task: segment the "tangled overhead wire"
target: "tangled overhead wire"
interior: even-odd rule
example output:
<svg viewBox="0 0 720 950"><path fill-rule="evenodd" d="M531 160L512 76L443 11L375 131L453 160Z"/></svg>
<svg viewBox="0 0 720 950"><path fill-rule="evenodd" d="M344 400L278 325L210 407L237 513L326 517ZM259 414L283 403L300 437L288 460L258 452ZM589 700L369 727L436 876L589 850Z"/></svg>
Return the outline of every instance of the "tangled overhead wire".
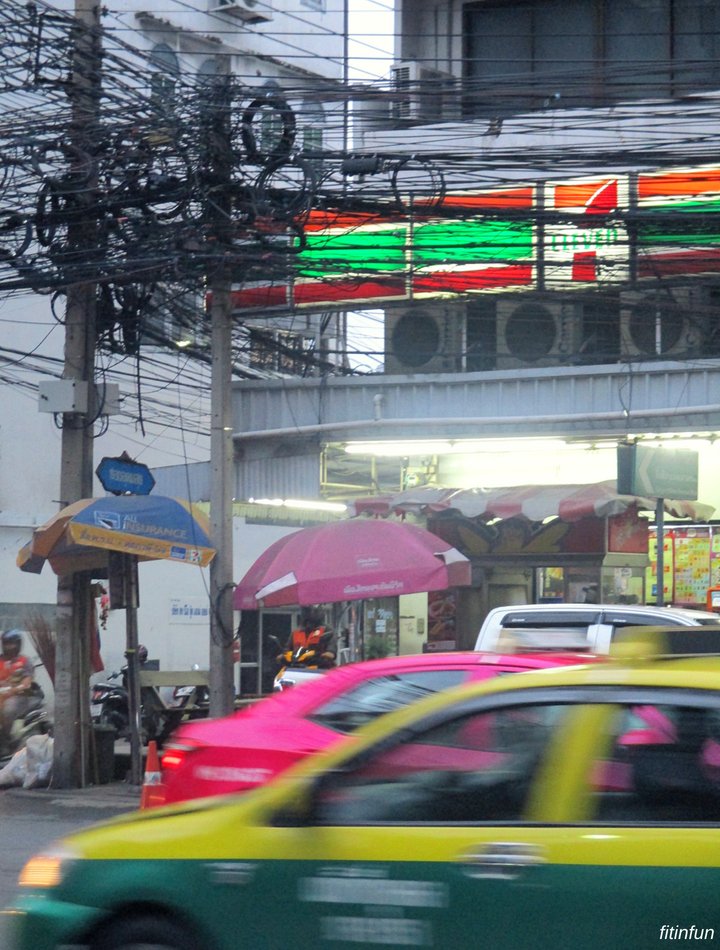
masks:
<svg viewBox="0 0 720 950"><path fill-rule="evenodd" d="M302 239L302 214L312 206L316 186L310 165L290 153L294 132L292 110L275 96L267 103L256 100L244 111L240 137L228 136L200 136L192 125L175 120L135 122L117 132L95 135L82 148L62 138L17 137L10 149L0 141L0 160L3 170L0 215L0 269L14 269L19 282L30 289L59 289L77 281L124 282L141 272L144 282L172 279L181 267L187 280L204 278L220 257L241 262L246 276L255 258L265 268L280 263L292 248L287 235ZM283 121L279 142L264 152L254 131L262 106L271 108ZM268 251L280 255L277 261L268 256Z"/></svg>
<svg viewBox="0 0 720 950"><path fill-rule="evenodd" d="M230 268L237 281L287 281L305 244L305 224L312 208L384 205L391 210L408 210L404 195L410 176L422 184L427 209L442 201L444 182L434 163L415 157L381 159L346 161L344 154L323 152L320 160L297 146L297 120L292 106L276 90L260 93L225 74L177 79L170 98L136 79L150 68L144 55L128 47L119 54L101 50L99 27L84 37L76 18L31 3L23 7L12 0L0 13L0 291L30 290L54 295L54 314L67 287L83 282L97 284L99 342L111 352L135 353L142 337L144 316L156 305L158 288L177 287L202 294L217 267ZM133 72L126 63L135 54L140 67ZM78 111L78 100L85 95L85 112Z"/></svg>

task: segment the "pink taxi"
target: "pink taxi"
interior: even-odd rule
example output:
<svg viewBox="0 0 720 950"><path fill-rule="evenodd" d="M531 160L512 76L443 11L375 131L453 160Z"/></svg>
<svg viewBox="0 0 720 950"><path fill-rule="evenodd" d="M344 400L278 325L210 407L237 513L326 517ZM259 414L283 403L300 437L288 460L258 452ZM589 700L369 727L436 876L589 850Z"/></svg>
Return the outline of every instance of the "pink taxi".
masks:
<svg viewBox="0 0 720 950"><path fill-rule="evenodd" d="M241 711L225 718L193 721L182 725L167 742L161 759L164 800L166 804L232 792L241 792L256 788L310 754L326 749L378 716L448 687L501 675L586 662L599 658L582 653L542 653L507 655L472 651L397 656L344 665L290 690L272 694ZM161 804L163 795L156 795L154 803Z"/></svg>

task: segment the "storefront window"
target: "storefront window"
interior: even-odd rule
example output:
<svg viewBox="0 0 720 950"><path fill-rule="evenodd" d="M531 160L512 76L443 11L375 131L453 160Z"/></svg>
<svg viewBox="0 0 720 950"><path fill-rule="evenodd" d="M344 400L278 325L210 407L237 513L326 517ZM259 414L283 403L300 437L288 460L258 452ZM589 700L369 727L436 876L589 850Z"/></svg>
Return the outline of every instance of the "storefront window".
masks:
<svg viewBox="0 0 720 950"><path fill-rule="evenodd" d="M398 654L398 629L399 617L398 598L378 598L364 602L363 644L362 659L369 659Z"/></svg>

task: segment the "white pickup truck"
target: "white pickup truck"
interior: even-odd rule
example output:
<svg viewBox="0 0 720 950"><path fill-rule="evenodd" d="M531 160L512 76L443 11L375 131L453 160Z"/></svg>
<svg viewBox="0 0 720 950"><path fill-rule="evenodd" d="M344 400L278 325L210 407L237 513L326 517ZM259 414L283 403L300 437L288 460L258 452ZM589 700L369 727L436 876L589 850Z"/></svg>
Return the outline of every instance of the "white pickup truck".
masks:
<svg viewBox="0 0 720 950"><path fill-rule="evenodd" d="M720 625L720 614L688 608L565 603L567 604L535 604L498 607L490 610L481 627L475 645L476 650L491 652L519 652L529 649L544 649L582 650L602 654L608 653L615 631L630 626L663 625L695 626L700 625Z"/></svg>

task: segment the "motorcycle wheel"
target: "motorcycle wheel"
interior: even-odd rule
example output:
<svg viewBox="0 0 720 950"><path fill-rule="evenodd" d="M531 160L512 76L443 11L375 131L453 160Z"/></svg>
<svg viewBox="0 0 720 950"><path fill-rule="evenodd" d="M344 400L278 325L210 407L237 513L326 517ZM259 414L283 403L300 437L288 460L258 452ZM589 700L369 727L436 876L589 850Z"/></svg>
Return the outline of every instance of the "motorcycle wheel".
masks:
<svg viewBox="0 0 720 950"><path fill-rule="evenodd" d="M90 942L90 950L196 950L203 945L184 929L180 928L168 919L147 915L114 922L97 934Z"/></svg>

